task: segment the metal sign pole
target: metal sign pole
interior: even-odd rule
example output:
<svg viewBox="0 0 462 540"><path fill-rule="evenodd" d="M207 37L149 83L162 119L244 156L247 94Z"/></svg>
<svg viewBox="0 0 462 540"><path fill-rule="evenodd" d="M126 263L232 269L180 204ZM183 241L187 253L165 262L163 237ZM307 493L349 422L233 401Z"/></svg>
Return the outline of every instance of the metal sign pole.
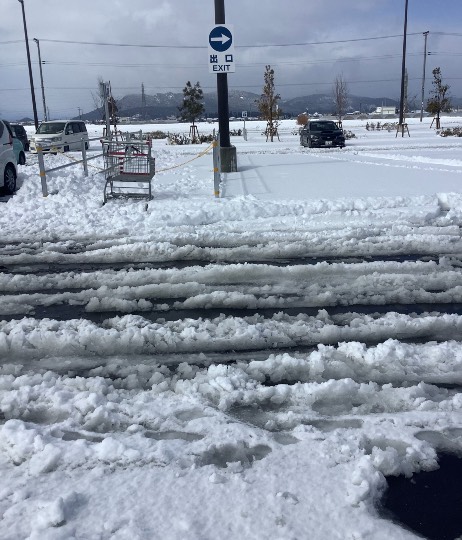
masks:
<svg viewBox="0 0 462 540"><path fill-rule="evenodd" d="M229 120L228 88L227 74L225 73L218 73L217 78L218 114L219 120L220 146L226 147L230 147ZM225 24L225 11L224 0L215 0L215 24Z"/></svg>
<svg viewBox="0 0 462 540"><path fill-rule="evenodd" d="M220 139L220 149L223 171L226 172L237 172L237 163L236 148L231 146L229 128L229 113L227 73L217 73L217 88L218 112ZM229 45L232 44L232 37L229 31L226 36L210 36L209 43L214 43L214 45L221 42L222 46L218 46L217 51L226 52ZM215 25L225 25L225 9L224 0L214 0L215 12ZM234 58L232 62L234 65Z"/></svg>
<svg viewBox="0 0 462 540"><path fill-rule="evenodd" d="M404 109L405 105L405 89L406 67L406 53L407 31L408 9L408 0L405 0L404 26L403 37L402 65L401 84L400 101L399 122L397 130L401 132L401 136L405 136L404 135L405 128L409 132L405 123Z"/></svg>

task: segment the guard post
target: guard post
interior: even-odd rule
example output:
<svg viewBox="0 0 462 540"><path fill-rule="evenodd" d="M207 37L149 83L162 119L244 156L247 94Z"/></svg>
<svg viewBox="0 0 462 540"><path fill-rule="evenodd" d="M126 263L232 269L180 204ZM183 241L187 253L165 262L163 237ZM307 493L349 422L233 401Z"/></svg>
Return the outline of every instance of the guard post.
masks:
<svg viewBox="0 0 462 540"><path fill-rule="evenodd" d="M39 167L39 173L41 180L42 194L43 198L48 196L47 184L46 179L46 173L43 154L42 148L41 146L37 146L36 150L37 150L38 161Z"/></svg>
<svg viewBox="0 0 462 540"><path fill-rule="evenodd" d="M214 194L217 199L220 195L221 173L221 169L220 148L220 136L215 136L214 132L213 149L213 159L214 181Z"/></svg>
<svg viewBox="0 0 462 540"><path fill-rule="evenodd" d="M84 176L87 177L88 177L88 167L87 163L86 146L86 142L82 137L81 142L81 148L83 164L84 172Z"/></svg>

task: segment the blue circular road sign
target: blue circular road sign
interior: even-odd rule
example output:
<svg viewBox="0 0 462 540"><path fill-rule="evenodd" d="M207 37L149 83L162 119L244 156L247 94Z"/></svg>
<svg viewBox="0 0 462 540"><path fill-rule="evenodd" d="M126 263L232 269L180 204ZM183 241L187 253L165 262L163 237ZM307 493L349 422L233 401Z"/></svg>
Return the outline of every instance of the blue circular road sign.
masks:
<svg viewBox="0 0 462 540"><path fill-rule="evenodd" d="M232 43L232 33L227 27L223 26L217 26L210 32L209 39L209 44L215 51L220 52L225 52L231 47Z"/></svg>

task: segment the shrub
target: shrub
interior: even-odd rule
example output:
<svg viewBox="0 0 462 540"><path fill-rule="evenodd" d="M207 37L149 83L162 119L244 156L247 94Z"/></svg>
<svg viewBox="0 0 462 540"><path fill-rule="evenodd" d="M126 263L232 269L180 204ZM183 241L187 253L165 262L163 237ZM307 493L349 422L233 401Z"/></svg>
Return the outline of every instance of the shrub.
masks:
<svg viewBox="0 0 462 540"><path fill-rule="evenodd" d="M147 138L159 140L160 139L166 139L168 136L168 134L159 130L158 131L150 132L146 133L145 135Z"/></svg>
<svg viewBox="0 0 462 540"><path fill-rule="evenodd" d="M356 136L352 131L348 130L343 130L344 135L346 140L354 138L356 138Z"/></svg>
<svg viewBox="0 0 462 540"><path fill-rule="evenodd" d="M213 141L213 135L200 135L193 140L190 136L182 134L168 134L168 144L173 145L185 145L201 143L209 143Z"/></svg>
<svg viewBox="0 0 462 540"><path fill-rule="evenodd" d="M444 137L451 136L462 137L462 127L458 126L457 126L453 128L447 128L443 129L439 132L438 132L440 136Z"/></svg>

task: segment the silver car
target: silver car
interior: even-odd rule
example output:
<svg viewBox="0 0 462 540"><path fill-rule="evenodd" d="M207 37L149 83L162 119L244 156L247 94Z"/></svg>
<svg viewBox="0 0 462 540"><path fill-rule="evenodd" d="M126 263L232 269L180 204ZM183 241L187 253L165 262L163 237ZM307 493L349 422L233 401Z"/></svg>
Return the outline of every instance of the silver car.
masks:
<svg viewBox="0 0 462 540"><path fill-rule="evenodd" d="M9 125L6 121L0 120L0 189L6 194L13 194L16 189L16 180L17 176L16 159L13 147L13 134Z"/></svg>

